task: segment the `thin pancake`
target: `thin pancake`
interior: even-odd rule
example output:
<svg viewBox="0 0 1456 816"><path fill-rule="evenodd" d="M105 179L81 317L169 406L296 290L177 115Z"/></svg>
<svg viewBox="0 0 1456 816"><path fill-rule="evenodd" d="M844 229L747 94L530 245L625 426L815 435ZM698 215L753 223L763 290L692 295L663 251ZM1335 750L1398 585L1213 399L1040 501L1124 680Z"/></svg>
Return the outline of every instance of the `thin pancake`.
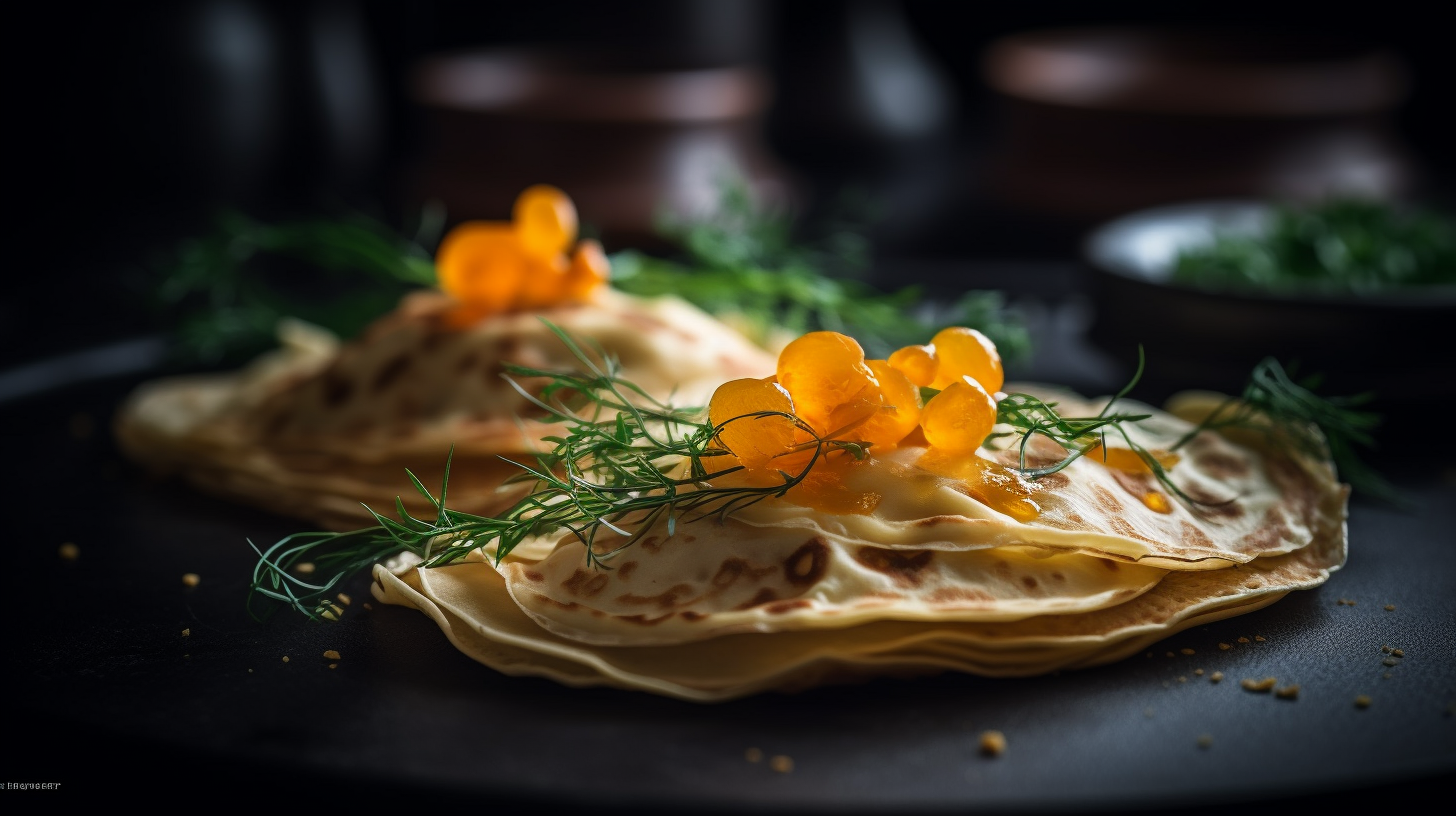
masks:
<svg viewBox="0 0 1456 816"><path fill-rule="evenodd" d="M549 370L580 368L578 361L541 320L547 318L584 343L602 348L620 361L623 375L657 397L687 404L704 400L725 377L764 376L775 368L772 356L701 311L676 298L639 299L604 289L593 303L498 316L461 329L450 324L450 301L437 293L418 293L346 345L295 325L284 332L284 347L238 373L171 378L143 384L119 411L116 432L123 449L136 460L162 472L178 472L203 489L343 530L373 521L363 504L389 509L399 495L412 512L431 512L404 475L407 467L433 488L441 484L446 458L455 451L449 495L454 509L489 515L506 508L520 491L498 491L501 480L517 471L500 456L527 462L550 426L522 422L532 406L502 376L505 362Z"/></svg>

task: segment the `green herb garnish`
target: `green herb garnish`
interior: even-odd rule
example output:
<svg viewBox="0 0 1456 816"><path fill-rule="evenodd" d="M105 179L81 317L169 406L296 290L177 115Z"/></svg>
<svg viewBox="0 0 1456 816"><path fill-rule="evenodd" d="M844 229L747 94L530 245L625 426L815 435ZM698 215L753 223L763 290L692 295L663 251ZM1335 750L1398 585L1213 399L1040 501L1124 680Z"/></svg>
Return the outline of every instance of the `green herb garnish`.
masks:
<svg viewBox="0 0 1456 816"><path fill-rule="evenodd" d="M1456 284L1456 219L1434 210L1355 199L1334 199L1313 205L1276 207L1267 226L1255 234L1220 234L1208 245L1183 249L1176 260L1173 275L1176 281L1212 287L1282 292L1360 293L1399 287Z"/></svg>
<svg viewBox="0 0 1456 816"><path fill-rule="evenodd" d="M612 255L613 285L626 292L647 296L673 293L736 325L763 346L774 347L776 338L792 339L810 331L827 330L853 335L873 358L885 358L898 347L918 343L946 326L974 327L990 337L1007 360L1025 360L1032 345L1023 322L1006 304L1000 292L978 291L966 293L944 310L928 311L919 287L906 287L887 294L860 280L869 263L869 245L860 230L837 224L818 242L794 238L794 223L788 212L757 204L742 180L723 181L719 202L710 215L694 220L659 219L659 234L683 247L683 260L667 260L631 250Z"/></svg>
<svg viewBox="0 0 1456 816"><path fill-rule="evenodd" d="M180 351L199 362L217 362L230 356L257 353L274 345L278 321L288 316L302 319L349 337L394 306L409 288L435 285L434 263L423 245L438 228L438 219L427 219L415 241L403 238L384 225L363 216L266 224L232 211L218 216L215 229L205 236L180 243L173 256L160 266L160 281L150 285L155 306L173 317Z"/></svg>
<svg viewBox="0 0 1456 816"><path fill-rule="evenodd" d="M378 526L345 533L309 532L290 535L258 554L250 597L280 601L315 619L334 619L338 614L327 599L340 580L398 552L407 551L420 557L425 568L455 563L478 549L493 546L497 563L528 538L567 531L585 545L587 560L597 566L633 543L659 520L665 520L669 536L679 525L728 514L771 497L780 497L803 480L823 457L836 451L863 458L869 445L852 440L854 425L820 436L798 416L774 411L751 412L715 425L704 420L704 408L676 408L660 403L620 376L615 362L598 348L593 355L557 327L550 327L581 363L582 372L561 373L511 366L507 377L545 378L548 383L538 397L517 386L517 390L546 414L543 421L564 423L565 434L544 438L553 448L509 481L530 483L532 491L506 512L491 518L454 511L446 506L449 466L438 499L410 472L412 484L437 512L432 521L413 518L397 498L395 520L368 508ZM718 440L727 425L770 417L787 418L810 438L793 450L813 452L800 469L779 471L780 482L766 487L714 483L722 476L744 470L738 465L715 470L706 463L730 453ZM1057 466L1033 468L1022 468L1032 478L1058 471L1099 444L1107 431L1126 434L1122 424L1147 418L1147 414L1116 414L1107 412L1134 384L1130 383L1094 418L1064 418L1048 403L1024 394L1010 395L998 405L998 420L1011 426L1026 440L1033 434L1050 437L1072 450ZM327 578L317 584L290 573L296 564L308 560ZM1133 444L1164 484L1177 491L1150 453ZM603 536L619 536L610 546L599 546Z"/></svg>

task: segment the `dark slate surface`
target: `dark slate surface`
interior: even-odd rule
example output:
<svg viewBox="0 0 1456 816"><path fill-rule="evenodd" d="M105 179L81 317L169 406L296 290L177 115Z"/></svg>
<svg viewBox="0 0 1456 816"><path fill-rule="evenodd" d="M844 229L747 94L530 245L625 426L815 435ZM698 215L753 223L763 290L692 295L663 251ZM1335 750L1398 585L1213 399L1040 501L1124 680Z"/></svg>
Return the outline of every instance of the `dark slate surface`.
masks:
<svg viewBox="0 0 1456 816"><path fill-rule="evenodd" d="M1271 812L1293 806L1390 805L1446 789L1456 766L1456 473L1435 447L1380 461L1419 506L1409 513L1357 499L1350 510L1350 561L1324 588L1291 595L1268 609L1175 635L1148 654L1096 669L1014 681L952 675L913 681L890 680L705 706L615 690L572 690L544 680L506 678L460 655L423 614L389 606L363 612L367 581L348 586L355 602L339 625L318 625L284 616L260 626L242 608L254 558L245 540L269 543L299 524L197 494L180 484L150 479L118 456L105 429L111 412L133 381L109 379L0 403L7 473L9 569L3 611L8 699L0 782L61 782L61 796L140 796L255 806L377 806L401 796L422 803L465 806L580 805L607 812L1060 812L1138 809ZM1243 691L1239 679L1268 676L1302 686L1296 701ZM978 755L978 737L985 728L1003 731L1010 747L999 759ZM794 759L787 775L744 759L749 747ZM66 540L81 549L75 563L57 557ZM1405 656L1386 667L1382 644L1403 649ZM327 648L344 654L335 670L321 656ZM180 580L189 571L203 579L190 591ZM1374 702L1362 711L1353 702L1364 693Z"/></svg>

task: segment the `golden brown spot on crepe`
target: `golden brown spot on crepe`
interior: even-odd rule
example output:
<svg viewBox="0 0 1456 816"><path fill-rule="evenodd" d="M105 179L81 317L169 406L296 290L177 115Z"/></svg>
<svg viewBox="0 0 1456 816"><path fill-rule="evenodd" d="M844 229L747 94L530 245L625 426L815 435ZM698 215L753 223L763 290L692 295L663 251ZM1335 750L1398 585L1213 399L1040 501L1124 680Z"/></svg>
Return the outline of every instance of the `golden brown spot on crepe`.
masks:
<svg viewBox="0 0 1456 816"><path fill-rule="evenodd" d="M617 570L618 576L624 580L629 579L632 572L634 572L639 563L635 561L629 561L620 565Z"/></svg>
<svg viewBox="0 0 1456 816"><path fill-rule="evenodd" d="M735 611L741 611L751 609L774 601L778 599L777 593L768 588L763 588L751 599L735 608Z"/></svg>
<svg viewBox="0 0 1456 816"><path fill-rule="evenodd" d="M1216 549L1215 543L1200 529L1185 520L1180 526L1180 534L1185 545L1193 546L1210 549Z"/></svg>
<svg viewBox="0 0 1456 816"><path fill-rule="evenodd" d="M690 610L684 610L678 613L682 618L690 622L695 622L708 616L706 614Z"/></svg>
<svg viewBox="0 0 1456 816"><path fill-rule="evenodd" d="M643 615L619 616L618 620L649 626L658 624L672 617L672 613L670 613L654 618L649 618Z"/></svg>
<svg viewBox="0 0 1456 816"><path fill-rule="evenodd" d="M377 393L387 389L410 367L411 359L408 353L399 355L381 367L376 373L372 382L371 389Z"/></svg>
<svg viewBox="0 0 1456 816"><path fill-rule="evenodd" d="M563 587L576 596L589 598L594 596L607 586L609 579L606 574L577 569L571 577L562 583Z"/></svg>
<svg viewBox="0 0 1456 816"><path fill-rule="evenodd" d="M651 553L657 553L661 548L665 540L657 536L649 536L639 541L639 546Z"/></svg>
<svg viewBox="0 0 1456 816"><path fill-rule="evenodd" d="M1228 495L1217 495L1196 485L1190 485L1184 488L1184 492L1194 503L1194 510L1199 514L1205 517L1232 519L1242 516L1245 511L1236 501L1229 501Z"/></svg>
<svg viewBox="0 0 1456 816"><path fill-rule="evenodd" d="M1104 559L1099 559L1101 564L1110 571L1117 571L1119 568L1118 564L1112 561Z"/></svg>
<svg viewBox="0 0 1456 816"><path fill-rule="evenodd" d="M1064 575L1061 572L1055 571L1051 573L1051 577L1056 581L1060 582L1064 582L1066 580Z"/></svg>
<svg viewBox="0 0 1456 816"><path fill-rule="evenodd" d="M993 596L985 591L955 587L944 587L935 590L930 596L930 600L935 603L951 603L971 601L978 602L989 602L994 600Z"/></svg>
<svg viewBox="0 0 1456 816"><path fill-rule="evenodd" d="M1294 537L1286 515L1279 507L1271 507L1265 514L1259 525L1238 543L1244 551L1261 551L1275 549Z"/></svg>
<svg viewBox="0 0 1456 816"><path fill-rule="evenodd" d="M784 562L784 574L790 584L797 586L811 585L819 581L828 570L829 550L825 542L817 536L806 542L791 554Z"/></svg>
<svg viewBox="0 0 1456 816"><path fill-rule="evenodd" d="M932 563L933 553L927 550L913 551L901 551L865 546L859 548L854 555L855 560L867 568L890 576L898 585L916 587L923 582L922 572Z"/></svg>
<svg viewBox="0 0 1456 816"><path fill-rule="evenodd" d="M533 593L540 602L552 605L565 610L575 610L579 605L574 602L564 602L540 593Z"/></svg>
<svg viewBox="0 0 1456 816"><path fill-rule="evenodd" d="M523 570L522 573L525 578L533 582L539 583L543 581L544 577L540 572L532 570Z"/></svg>
<svg viewBox="0 0 1456 816"><path fill-rule="evenodd" d="M1152 478L1150 474L1135 474L1109 468L1108 472L1112 475L1114 480L1124 491L1140 500L1148 490L1148 484Z"/></svg>
<svg viewBox="0 0 1456 816"><path fill-rule="evenodd" d="M616 598L617 602L626 605L636 606L653 605L669 609L678 605L679 598L692 593L692 587L687 584L678 584L657 595L649 596L642 596L631 593L624 594Z"/></svg>
<svg viewBox="0 0 1456 816"><path fill-rule="evenodd" d="M782 614L797 609L812 606L809 601L802 599L795 599L776 602L766 607L766 611L770 614Z"/></svg>
<svg viewBox="0 0 1456 816"><path fill-rule="evenodd" d="M774 567L766 567L755 569L750 563L743 559L734 557L730 557L723 562L711 580L712 585L720 589L729 587L745 574L753 580L757 580L774 571Z"/></svg>
<svg viewBox="0 0 1456 816"><path fill-rule="evenodd" d="M1249 471L1249 463L1237 457L1222 453L1208 453L1198 457L1197 461L1201 469L1209 475L1220 481L1229 481L1235 478L1246 476Z"/></svg>
<svg viewBox="0 0 1456 816"><path fill-rule="evenodd" d="M1034 577L1028 575L1022 577L1022 584L1029 590L1037 589L1038 583Z"/></svg>
<svg viewBox="0 0 1456 816"><path fill-rule="evenodd" d="M972 525L980 523L980 520L970 519L963 516L953 515L936 515L917 519L912 522L912 526L917 527L931 527L943 524L959 524Z"/></svg>

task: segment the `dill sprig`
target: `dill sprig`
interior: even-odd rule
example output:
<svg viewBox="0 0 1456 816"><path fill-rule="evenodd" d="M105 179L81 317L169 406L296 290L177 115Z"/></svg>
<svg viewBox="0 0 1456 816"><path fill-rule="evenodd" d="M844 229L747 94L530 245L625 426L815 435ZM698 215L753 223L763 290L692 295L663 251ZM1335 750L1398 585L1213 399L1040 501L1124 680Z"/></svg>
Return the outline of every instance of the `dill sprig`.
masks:
<svg viewBox="0 0 1456 816"><path fill-rule="evenodd" d="M583 544L589 565L609 569L609 560L663 522L670 537L681 524L726 516L771 497L781 497L805 479L822 458L836 452L863 458L870 445L852 439L856 423L821 435L794 413L753 411L713 425L702 408L677 408L659 401L620 375L616 361L597 346L589 351L560 328L546 323L577 359L581 370L563 373L510 365L507 380L562 432L543 439L552 446L508 482L530 484L530 491L506 512L490 518L453 510L446 505L450 460L437 498L408 470L412 485L434 510L433 521L413 517L397 497L394 519L368 508L377 525L344 533L311 532L289 535L258 554L249 600L250 612L258 599L277 601L317 620L336 620L340 611L329 598L339 582L399 552L413 553L426 568L450 565L480 550L499 562L530 538L567 533ZM1107 434L1119 435L1168 491L1189 504L1203 504L1178 488L1156 456L1129 436L1128 425L1150 418L1150 412L1115 412L1114 406L1132 390L1144 370L1142 352L1132 379L1092 417L1062 417L1056 403L1025 393L1006 394L998 403L997 422L1002 427L986 441L1019 436L1019 471L1033 479L1059 472L1083 456L1106 450ZM1322 456L1333 439L1367 440L1372 419L1340 402L1322 399L1292 382L1275 361L1265 361L1256 371L1242 399L1231 399L1175 444L1175 450L1199 432L1231 426L1283 429L1290 443ZM711 467L713 459L732 455L719 438L730 424L763 420L790 421L806 439L786 453L809 454L784 460L803 463L777 471L779 482L764 486L720 481L721 477L745 470L732 458ZM1035 435L1052 439L1067 455L1050 465L1028 466L1028 448ZM318 583L295 574L295 567L306 559L324 576ZM536 394L519 385L526 378L547 382Z"/></svg>
<svg viewBox="0 0 1456 816"><path fill-rule="evenodd" d="M580 362L581 372L562 373L517 366L508 366L508 381L544 414L542 421L564 425L564 433L543 438L553 447L507 482L530 482L531 491L503 514L488 518L447 508L448 463L438 499L408 470L412 484L436 511L433 522L412 517L398 498L394 520L366 506L378 525L345 533L310 532L290 535L259 553L250 597L280 601L315 619L332 619L338 613L327 598L338 582L393 554L408 551L419 557L424 568L456 563L474 551L493 546L497 563L529 538L567 532L585 545L588 562L598 568L664 519L670 536L678 524L727 515L770 497L781 496L803 480L822 457L837 451L863 458L868 445L839 437L853 431L855 424L821 436L796 415L775 411L752 412L715 424L703 421L703 409L672 408L620 376L616 361L598 349L592 355L563 330L547 324ZM719 477L745 470L740 464L710 469L708 461L731 454L717 439L730 424L769 418L788 419L807 439L785 452L809 454L793 472L778 470L779 483L765 486L714 484ZM305 559L331 577L317 584L290 571ZM518 378L548 378L538 396L519 385ZM599 547L603 534L620 538Z"/></svg>
<svg viewBox="0 0 1456 816"><path fill-rule="evenodd" d="M1280 441L1309 456L1332 461L1339 476L1358 492L1396 504L1404 504L1405 500L1387 480L1360 458L1357 449L1374 447L1372 433L1382 421L1380 414L1359 409L1375 396L1369 393L1339 397L1323 397L1314 393L1312 380L1297 383L1277 360L1267 357L1255 366L1241 395L1225 400L1196 427L1174 444L1173 450L1187 443L1200 431L1236 427L1277 434Z"/></svg>

